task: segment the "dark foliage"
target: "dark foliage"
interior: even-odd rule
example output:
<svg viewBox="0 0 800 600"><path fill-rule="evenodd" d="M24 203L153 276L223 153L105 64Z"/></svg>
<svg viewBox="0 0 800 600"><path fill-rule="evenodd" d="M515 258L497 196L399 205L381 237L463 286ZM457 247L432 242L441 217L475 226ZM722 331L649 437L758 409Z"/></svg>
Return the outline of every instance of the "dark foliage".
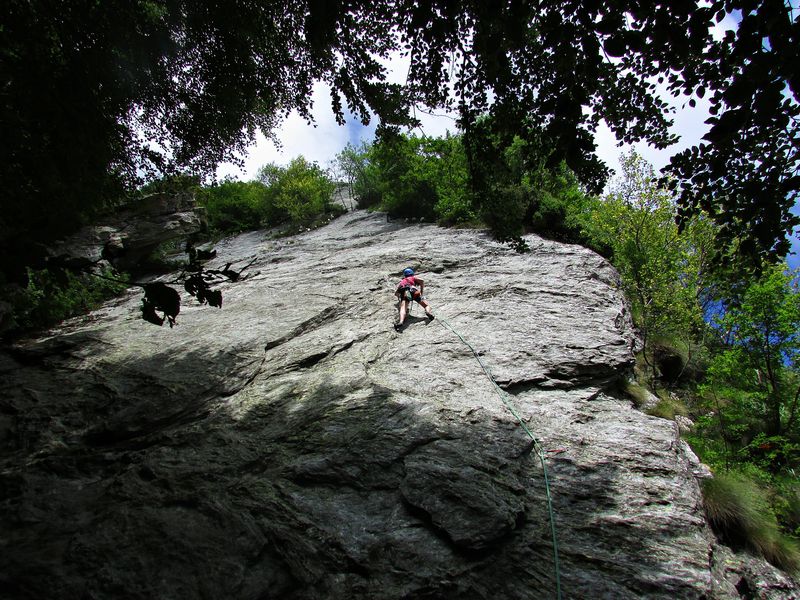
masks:
<svg viewBox="0 0 800 600"><path fill-rule="evenodd" d="M444 1L418 10L431 23L429 33L413 37L413 44L423 58L412 66L412 74L432 88L441 81L442 45L459 56L458 94L465 133L478 139L467 148L480 147L482 138L475 124L478 115L489 112L494 118L495 133L533 132L545 148L552 149L546 163L551 167L563 160L592 191L602 184L606 173L593 155L592 133L601 118L626 143L644 139L661 148L671 143L666 108L655 87L663 83L673 95L684 95L692 106L698 97L711 99L712 127L704 144L675 156L670 169L679 179L683 218L702 208L722 226L719 240L740 258L758 264L763 257L784 255L789 246L785 238L800 219L789 212L800 191L800 123L798 63L800 59L800 16L779 0L747 2L711 2L709 6L694 2L582 2L508 3L500 8L488 5L453 10ZM728 32L722 40L713 39L714 26L735 11L743 11L738 33ZM478 155L470 155L474 167Z"/></svg>
<svg viewBox="0 0 800 600"><path fill-rule="evenodd" d="M216 256L216 250L209 251L195 250L190 256L192 260L187 268L188 274L181 277L185 291L197 299L200 304L207 304L213 307L222 308L223 297L220 290L212 289L213 285L223 281L235 282L244 279L243 272L252 265L255 259L238 271L232 268L233 263L227 263L223 269L205 269L199 262L205 259L198 256L201 251L206 258L212 258ZM162 282L154 282L145 284L132 284L141 286L145 292L142 305L142 319L160 326L167 320L171 328L176 324L177 315L180 311L180 294L173 288Z"/></svg>
<svg viewBox="0 0 800 600"><path fill-rule="evenodd" d="M761 257L784 256L790 248L786 238L800 219L789 212L800 196L800 70L800 13L792 22L790 8L781 0L765 0L758 2L714 3L699 14L720 21L729 7L742 10L741 21L736 32L728 31L722 40L706 40L702 59L695 57L696 69L686 69L670 78L670 89L700 97L709 96L712 116L707 122L711 127L702 143L673 157L669 169L680 181L682 218L704 209L721 225L721 240L730 246L729 259L752 258L755 265ZM689 56L682 61L689 64Z"/></svg>
<svg viewBox="0 0 800 600"><path fill-rule="evenodd" d="M144 293L142 304L142 318L147 321L161 326L166 318L169 323L171 329L174 326L180 309L180 294L174 289L161 282L154 282L143 285ZM164 316L159 316L156 311L161 311Z"/></svg>
<svg viewBox="0 0 800 600"><path fill-rule="evenodd" d="M341 120L344 102L365 120L370 109L388 122L397 122L396 87L379 83L381 67L371 56L385 54L394 44L387 32L393 11L381 12L371 5L306 2L289 3L248 1L235 3L179 0L68 2L10 0L4 5L0 34L0 73L4 88L0 100L0 254L0 270L8 276L21 275L14 267L20 258L28 265L39 252L37 245L68 232L143 177L182 172L209 175L219 161L235 159L259 129L269 135L280 117L295 109L308 117L313 82L323 79L333 88L334 109Z"/></svg>
<svg viewBox="0 0 800 600"><path fill-rule="evenodd" d="M683 217L702 207L722 225L720 239L741 256L760 257L786 251L785 237L800 220L788 212L800 191L798 114L800 45L800 20L782 0L687 2L564 1L487 3L434 0L371 2L219 2L174 0L70 2L8 0L0 30L3 89L0 118L4 141L0 157L0 256L34 252L34 246L85 219L142 173L210 173L218 161L232 158L260 130L269 133L279 117L294 109L308 117L313 81L325 80L333 89L333 109L341 121L346 108L366 121L373 110L387 127L407 122L410 104L438 106L454 101L467 139L476 136L479 115L492 115L499 136L528 131L548 151L545 167L566 163L589 191L601 188L608 173L594 154L593 134L601 119L626 143L644 139L661 148L672 142L667 107L657 91L659 82L691 104L698 98L710 99L713 116L706 143L675 156L670 168L679 180ZM412 56L406 87L389 84L377 58L405 48ZM716 24L730 14L742 15L738 31L718 40L713 35ZM476 165L477 152L467 156Z"/></svg>

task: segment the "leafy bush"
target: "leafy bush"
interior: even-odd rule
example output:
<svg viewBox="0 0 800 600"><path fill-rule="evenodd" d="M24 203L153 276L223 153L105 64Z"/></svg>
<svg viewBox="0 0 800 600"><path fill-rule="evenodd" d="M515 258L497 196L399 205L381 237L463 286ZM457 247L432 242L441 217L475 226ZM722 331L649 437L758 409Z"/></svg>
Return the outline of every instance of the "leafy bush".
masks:
<svg viewBox="0 0 800 600"><path fill-rule="evenodd" d="M758 279L748 282L737 301L731 303L715 321L720 332L724 332L725 344L716 355L709 369L709 384L717 388L738 391L732 398L745 402L766 425L765 429L771 436L798 431L798 411L800 366L800 272L791 272L784 263L767 268Z"/></svg>
<svg viewBox="0 0 800 600"><path fill-rule="evenodd" d="M434 209L439 222L448 225L456 225L474 222L476 218L476 213L470 201L470 196L468 192L468 171L466 155L461 136L452 136L447 134L442 138L426 138L423 147L423 152L426 156L429 178L435 186L437 199Z"/></svg>
<svg viewBox="0 0 800 600"><path fill-rule="evenodd" d="M793 475L792 477L780 478L775 482L776 492L773 502L773 506L779 523L784 531L788 534L796 537L800 536L800 483Z"/></svg>
<svg viewBox="0 0 800 600"><path fill-rule="evenodd" d="M430 180L424 164L424 157L421 152L422 140L416 136L392 135L378 141L371 149L370 158L379 173L380 189L382 201L381 208L392 217L421 218L433 220L435 216L434 207L438 199L435 187Z"/></svg>
<svg viewBox="0 0 800 600"><path fill-rule="evenodd" d="M261 168L257 180L248 182L228 180L202 189L199 193L200 204L205 207L210 228L215 231L229 233L287 224L291 226L309 226L322 215L338 212L331 201L335 185L324 171L314 163L310 163L301 157L297 157L286 167L270 164Z"/></svg>
<svg viewBox="0 0 800 600"><path fill-rule="evenodd" d="M458 195L454 194L447 194L439 197L434 209L438 217L438 222L444 225L460 225L475 222L477 218L474 212L468 196L465 194Z"/></svg>
<svg viewBox="0 0 800 600"><path fill-rule="evenodd" d="M400 179L397 187L383 194L382 208L392 217L403 218L419 218L431 221L435 220L435 206L438 200L435 189L429 181L416 181L412 177Z"/></svg>
<svg viewBox="0 0 800 600"><path fill-rule="evenodd" d="M28 285L11 299L13 307L11 325L23 329L32 329L46 327L65 319L94 309L104 301L119 294L127 288L127 284L121 282L125 277L107 270L103 275L120 281L115 281L86 274L76 274L69 271L52 272L47 270L38 270L28 269Z"/></svg>
<svg viewBox="0 0 800 600"><path fill-rule="evenodd" d="M270 204L266 186L259 181L247 182L226 180L221 183L204 188L198 195L199 202L206 210L209 227L212 231L223 232L236 232L260 228L264 221L274 217L274 209Z"/></svg>
<svg viewBox="0 0 800 600"><path fill-rule="evenodd" d="M468 169L464 137L460 135L435 138L386 133L372 145L348 146L337 155L337 168L346 179L361 208L380 205L390 216L433 219L444 225L470 224L480 220L491 229L498 239L513 243L518 249L525 250L521 235L532 230L552 238L575 242L583 241L583 224L593 199L584 193L575 175L564 164L553 170L545 169L539 145L515 137L506 144L487 129L479 139L473 139L473 170Z"/></svg>
<svg viewBox="0 0 800 600"><path fill-rule="evenodd" d="M530 197L529 190L520 185L511 185L496 188L486 195L480 202L481 210L480 215L482 219L491 229L499 241L506 242L518 239L524 231L522 223L526 211L530 203Z"/></svg>
<svg viewBox="0 0 800 600"><path fill-rule="evenodd" d="M585 233L585 224L590 221L592 211L597 210L599 201L585 193L575 175L563 162L562 163L554 169L546 169L541 167L535 172L527 174L524 179L529 182L531 190L531 200L525 215L524 222L527 228L545 237L566 242L588 244L590 240Z"/></svg>
<svg viewBox="0 0 800 600"><path fill-rule="evenodd" d="M752 441L740 450L740 460L744 460L757 466L764 471L777 472L784 468L792 468L800 462L800 443L785 436L777 435L769 436L764 433L758 433Z"/></svg>
<svg viewBox="0 0 800 600"><path fill-rule="evenodd" d="M769 505L768 499L761 487L750 478L735 472L719 473L713 478L704 481L702 487L706 514L712 527L723 541L734 546L747 547L759 553L771 563L787 571L796 572L800 567L800 548L796 540L784 536L780 531L776 517Z"/></svg>
<svg viewBox="0 0 800 600"><path fill-rule="evenodd" d="M273 213L264 215L267 222L272 226L286 219L295 224L309 224L317 217L334 209L331 200L336 185L316 163L310 163L302 157L297 157L285 168L270 166L272 179L267 195L269 199L266 205L274 209Z"/></svg>
<svg viewBox="0 0 800 600"><path fill-rule="evenodd" d="M368 186L363 188L356 187L356 200L358 208L371 208L380 206L382 200L382 196L376 186Z"/></svg>
<svg viewBox="0 0 800 600"><path fill-rule="evenodd" d="M360 178L353 184L353 195L356 199L358 208L371 208L380 206L382 202L383 198L380 185L378 168L373 165L367 164Z"/></svg>
<svg viewBox="0 0 800 600"><path fill-rule="evenodd" d="M611 261L620 273L625 293L631 304L631 311L644 345L643 357L649 368L651 379L657 379L659 372L654 357L655 344L660 340L669 340L672 345L690 348L694 335L705 328L703 321L702 290L706 287L712 252L708 249L709 231L700 218L680 232L676 222L676 209L672 191L661 186L653 167L634 154L622 158L623 178L612 188L612 192L600 202L586 204L590 211L579 217L583 234L591 246L610 249Z"/></svg>
<svg viewBox="0 0 800 600"><path fill-rule="evenodd" d="M380 189L380 171L371 159L372 153L372 145L363 142L358 146L348 143L342 151L337 154L334 160L334 165L339 175L347 184L351 197L355 198L358 208L368 208L379 205L383 199Z"/></svg>
<svg viewBox="0 0 800 600"><path fill-rule="evenodd" d="M726 469L730 467L729 456L729 451L726 440L720 436L708 434L709 426L709 422L716 419L716 415L705 415L694 418L695 425L694 429L690 432L683 435L683 439L689 444L693 451L703 463L715 468Z"/></svg>
<svg viewBox="0 0 800 600"><path fill-rule="evenodd" d="M562 199L554 195L548 190L540 190L535 197L535 201L530 204L526 218L527 221L534 231L552 237L561 236L565 231L565 223L567 212L567 207Z"/></svg>
<svg viewBox="0 0 800 600"><path fill-rule="evenodd" d="M469 221L474 218L466 190L467 175L465 154L460 137L447 135L442 138L431 138L388 133L363 151L358 181L353 186L361 207L371 206L380 201L380 207L394 217L420 218L431 221L437 220L451 224Z"/></svg>

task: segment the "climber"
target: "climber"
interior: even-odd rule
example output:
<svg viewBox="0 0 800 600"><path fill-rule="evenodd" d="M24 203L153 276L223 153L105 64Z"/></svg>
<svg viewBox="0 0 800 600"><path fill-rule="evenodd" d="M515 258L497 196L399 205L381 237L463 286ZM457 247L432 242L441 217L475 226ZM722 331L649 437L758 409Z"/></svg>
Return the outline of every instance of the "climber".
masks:
<svg viewBox="0 0 800 600"><path fill-rule="evenodd" d="M424 309L429 322L433 320L434 316L428 303L423 296L424 290L424 281L420 278L415 276L414 270L410 268L406 268L403 272L403 278L396 287L395 294L399 299L399 322L394 325L396 331L401 331L412 300L417 302Z"/></svg>

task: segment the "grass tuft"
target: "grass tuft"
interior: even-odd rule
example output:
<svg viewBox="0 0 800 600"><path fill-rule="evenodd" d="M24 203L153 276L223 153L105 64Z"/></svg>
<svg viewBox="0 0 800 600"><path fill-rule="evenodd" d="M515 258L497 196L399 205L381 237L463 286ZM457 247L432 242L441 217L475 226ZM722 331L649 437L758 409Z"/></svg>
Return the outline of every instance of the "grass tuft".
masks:
<svg viewBox="0 0 800 600"><path fill-rule="evenodd" d="M689 412L686 406L681 400L674 398L660 396L661 398L657 405L647 411L651 415L671 420L674 420L676 415L687 416Z"/></svg>
<svg viewBox="0 0 800 600"><path fill-rule="evenodd" d="M770 508L766 494L754 481L739 473L729 472L718 474L713 478L705 480L702 485L706 515L713 529L723 541L734 546L745 546L761 555L772 564L788 572L800 572L800 547L795 540L783 535L780 530L775 515Z"/></svg>
<svg viewBox="0 0 800 600"><path fill-rule="evenodd" d="M623 385L623 391L632 399L633 403L637 408L641 408L646 402L649 396L647 388L639 384L629 380L626 380Z"/></svg>

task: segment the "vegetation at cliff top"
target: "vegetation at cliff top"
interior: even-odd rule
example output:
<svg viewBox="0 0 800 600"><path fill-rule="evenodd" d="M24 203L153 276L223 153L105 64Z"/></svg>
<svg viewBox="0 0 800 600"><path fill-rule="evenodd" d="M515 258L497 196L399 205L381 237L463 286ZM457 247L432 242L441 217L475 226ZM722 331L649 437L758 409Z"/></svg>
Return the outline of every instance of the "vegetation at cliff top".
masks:
<svg viewBox="0 0 800 600"><path fill-rule="evenodd" d="M287 167L268 165L263 167L257 180L246 182L227 180L208 186L202 186L196 177L170 177L148 184L139 191L144 195L156 193L172 194L189 192L194 195L199 206L204 209L208 230L204 235L213 237L255 229L276 229L276 234L287 235L326 223L344 211L343 207L331 201L335 185L326 172L317 165L297 156ZM95 309L99 303L125 290L128 276L108 270L98 274L93 271L57 269L27 269L27 286L8 286L7 298L12 307L3 332L43 328L69 317ZM147 275L165 270L172 271L187 266L192 258L188 255L189 243L198 241L194 240L174 240L138 266L137 275Z"/></svg>
<svg viewBox="0 0 800 600"><path fill-rule="evenodd" d="M345 209L331 202L335 185L328 174L317 165L306 161L303 157L296 157L285 167L272 164L263 166L256 180L248 182L227 180L208 186L197 186L196 191L199 204L205 208L209 226L213 232L225 233L282 226L287 233L295 231L299 228L311 226L323 219L340 213Z"/></svg>
<svg viewBox="0 0 800 600"><path fill-rule="evenodd" d="M700 144L676 155L669 166L681 220L702 212L717 225L718 243L757 265L761 258L786 254L786 238L800 219L789 211L800 193L800 78L797 74L800 14L781 0L686 2L563 1L487 3L416 0L335 3L311 0L292 3L246 0L237 3L167 0L54 3L42 1L10 0L5 3L0 38L0 63L4 85L0 108L5 142L0 147L0 270L7 279L24 280L25 266L36 266L40 246L81 223L144 180L180 173L206 177L221 160L235 159L260 130L268 137L282 117L295 110L309 119L314 82L323 81L332 89L332 110L342 123L347 112L366 122L374 114L387 132L415 123L411 110L417 106L454 108L465 137L465 159L475 181L481 180L485 148L506 147L516 135L529 147L548 148L543 165L552 170L564 163L588 191L600 191L608 173L596 155L593 134L602 119L622 142L645 141L661 149L674 141L663 90L693 104L703 98L710 106L709 132ZM392 83L382 62L398 54L411 58L405 84ZM497 144L483 145L487 133L480 120L488 114ZM735 29L724 30L726 19L737 21ZM479 203L487 216L490 204Z"/></svg>

